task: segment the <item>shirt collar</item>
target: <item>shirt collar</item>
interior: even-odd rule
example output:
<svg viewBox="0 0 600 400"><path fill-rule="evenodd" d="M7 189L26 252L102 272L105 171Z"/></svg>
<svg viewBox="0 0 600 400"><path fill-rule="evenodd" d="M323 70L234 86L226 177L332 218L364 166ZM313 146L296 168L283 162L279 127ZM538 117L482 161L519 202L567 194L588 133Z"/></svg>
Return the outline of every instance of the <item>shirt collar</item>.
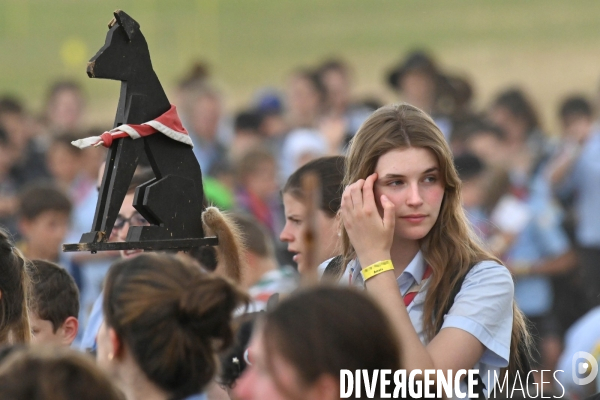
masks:
<svg viewBox="0 0 600 400"><path fill-rule="evenodd" d="M410 275L416 282L420 282L422 280L425 270L425 265L423 256L420 250L418 252L405 269L400 276L399 279L404 275Z"/></svg>
<svg viewBox="0 0 600 400"><path fill-rule="evenodd" d="M424 259L421 251L419 251L400 275L397 279L397 284L403 297L408 291L415 283L418 284L420 283L423 277L425 270Z"/></svg>

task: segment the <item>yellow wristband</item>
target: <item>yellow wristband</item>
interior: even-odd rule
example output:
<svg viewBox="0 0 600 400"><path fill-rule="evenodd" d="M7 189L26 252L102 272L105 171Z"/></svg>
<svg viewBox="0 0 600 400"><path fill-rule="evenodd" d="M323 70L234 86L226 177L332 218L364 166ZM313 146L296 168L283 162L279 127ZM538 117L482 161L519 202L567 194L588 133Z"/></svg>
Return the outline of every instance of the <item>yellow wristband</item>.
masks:
<svg viewBox="0 0 600 400"><path fill-rule="evenodd" d="M383 260L385 261L380 261L369 266L363 269L362 269L361 273L363 277L364 281L366 281L371 278L383 272L389 271L395 269L391 261L392 260Z"/></svg>

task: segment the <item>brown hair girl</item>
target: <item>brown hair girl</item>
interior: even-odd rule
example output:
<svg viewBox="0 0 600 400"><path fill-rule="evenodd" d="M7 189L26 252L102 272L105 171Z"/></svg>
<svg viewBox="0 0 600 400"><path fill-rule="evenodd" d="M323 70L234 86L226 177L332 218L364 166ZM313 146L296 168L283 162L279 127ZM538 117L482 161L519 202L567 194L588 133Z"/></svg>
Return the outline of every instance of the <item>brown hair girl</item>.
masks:
<svg viewBox="0 0 600 400"><path fill-rule="evenodd" d="M16 342L29 342L31 337L30 330L27 299L28 294L29 278L27 271L27 266L24 258L20 251L16 248L10 240L7 232L0 228L0 345L9 341Z"/></svg>
<svg viewBox="0 0 600 400"><path fill-rule="evenodd" d="M268 312L253 334L253 338L249 350L249 360L252 364L238 381L234 390L236 397L242 400L257 400L302 399L315 398L326 400L340 399L340 369L347 369L352 371L385 369L396 370L400 368L400 348L390 324L380 308L360 292L345 288L323 286L298 292L283 301L273 310Z"/></svg>
<svg viewBox="0 0 600 400"><path fill-rule="evenodd" d="M310 174L315 174L319 179L321 199L317 213L317 220L320 244L316 260L320 263L338 254L339 250L338 224L336 217L340 207L342 191L342 181L344 174L344 166L345 160L343 156L321 157L306 164L294 172L288 179L282 191L286 220L285 226L280 234L280 240L288 244L288 250L295 254L294 259L298 264L299 271L304 272L306 268L303 253L306 247L303 232L303 227L306 222L307 217L306 195L302 186L303 179Z"/></svg>
<svg viewBox="0 0 600 400"><path fill-rule="evenodd" d="M513 372L519 364L518 344L522 341L529 341L523 317L513 301L513 287L510 275L495 257L483 249L472 232L461 206L459 178L453 164L451 152L440 130L429 116L417 108L407 104L398 104L380 108L370 116L353 139L347 158L344 182L347 186L342 199L341 213L344 224L342 231L342 242L345 265L356 259L354 276L360 280L359 270L376 262L391 259L394 270L367 279L367 288L394 320L402 338L401 345L412 350L410 357L425 368L445 366L472 368L472 365L453 364L439 355L430 353L442 347L452 348L457 358L469 363L492 351L489 347L493 339L474 342L458 333L444 332L444 339L430 346L445 322L445 312L458 284L471 271L454 303L458 303L462 294L468 309L467 300L475 299L476 306L484 307L490 320L508 319L507 325L496 328L506 334L501 347L507 354L510 341L510 368ZM418 261L418 256L423 258L423 272L429 265L431 276L427 280L425 274L413 278L418 297L414 305L398 296L398 286L402 286L401 272ZM496 281L502 304L494 304L494 299L487 297L477 298L477 291L487 291L483 285ZM413 318L421 319L416 328L410 323ZM462 337L470 345L460 349ZM403 297L407 292L408 286L400 290ZM409 305L414 315L407 312ZM449 358L453 352L446 352Z"/></svg>
<svg viewBox="0 0 600 400"><path fill-rule="evenodd" d="M137 257L115 263L109 271L106 280L103 308L105 319L98 336L98 363L115 377L129 400L150 392L169 399L180 399L201 391L216 373L217 365L215 351L225 348L231 343L233 335L230 323L233 311L242 303L248 299L225 279L201 272L199 266L171 256L143 254Z"/></svg>

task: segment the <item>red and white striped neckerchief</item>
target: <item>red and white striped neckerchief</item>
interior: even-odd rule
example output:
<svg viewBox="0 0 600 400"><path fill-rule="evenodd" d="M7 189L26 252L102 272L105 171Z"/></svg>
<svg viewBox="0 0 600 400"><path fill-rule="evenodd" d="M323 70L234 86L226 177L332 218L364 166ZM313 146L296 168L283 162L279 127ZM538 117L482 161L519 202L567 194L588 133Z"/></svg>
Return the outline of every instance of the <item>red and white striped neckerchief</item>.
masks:
<svg viewBox="0 0 600 400"><path fill-rule="evenodd" d="M420 282L415 282L409 289L403 298L405 306L408 307L412 302L423 286L432 273L432 268L428 265L427 265L422 278Z"/></svg>
<svg viewBox="0 0 600 400"><path fill-rule="evenodd" d="M136 139L150 135L159 132L164 134L170 138L178 141L193 147L192 142L177 113L175 105L171 105L169 110L157 118L139 125L133 124L129 124L121 125L100 135L77 140L72 142L73 145L81 149L92 146L103 146L109 148L114 140L120 138L129 137Z"/></svg>

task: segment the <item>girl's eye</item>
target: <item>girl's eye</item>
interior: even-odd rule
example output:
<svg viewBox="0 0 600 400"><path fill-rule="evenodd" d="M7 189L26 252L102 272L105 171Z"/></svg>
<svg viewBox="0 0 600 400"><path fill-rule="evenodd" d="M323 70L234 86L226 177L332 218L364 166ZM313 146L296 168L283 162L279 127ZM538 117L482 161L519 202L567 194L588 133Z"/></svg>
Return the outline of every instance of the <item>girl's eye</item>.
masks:
<svg viewBox="0 0 600 400"><path fill-rule="evenodd" d="M424 181L427 183L435 183L437 180L438 179L434 176L429 176L424 179Z"/></svg>
<svg viewBox="0 0 600 400"><path fill-rule="evenodd" d="M292 224L296 225L300 225L302 222L301 220L292 218L288 218L288 219Z"/></svg>
<svg viewBox="0 0 600 400"><path fill-rule="evenodd" d="M387 185L392 186L399 186L403 184L403 181L397 180L396 181L392 181Z"/></svg>

